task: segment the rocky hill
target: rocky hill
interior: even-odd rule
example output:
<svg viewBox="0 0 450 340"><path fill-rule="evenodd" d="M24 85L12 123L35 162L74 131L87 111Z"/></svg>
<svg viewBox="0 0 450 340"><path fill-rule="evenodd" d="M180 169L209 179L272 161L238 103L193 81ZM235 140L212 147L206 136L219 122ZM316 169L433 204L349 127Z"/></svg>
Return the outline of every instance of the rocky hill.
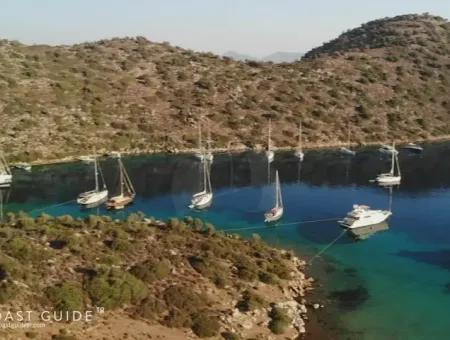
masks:
<svg viewBox="0 0 450 340"><path fill-rule="evenodd" d="M23 326L0 330L1 339L57 339L62 340L91 339L164 339L177 340L205 338L222 339L296 339L305 332L306 308L304 297L312 282L302 274L305 263L288 252L271 248L258 238L243 240L236 236L215 231L213 225L187 216L184 220L172 219L166 223L138 214L131 214L126 221L114 221L109 217L91 216L85 219L75 219L69 216L55 218L44 214L37 218L10 213L0 227L0 313L11 316L3 321ZM46 327L25 327L30 323ZM16 312L22 310L22 320Z"/></svg>
<svg viewBox="0 0 450 340"><path fill-rule="evenodd" d="M302 119L307 145L336 144L345 140L347 125L351 122L353 140L359 144L395 138L405 140L430 139L450 135L450 60L450 23L444 19L426 14L402 16L374 21L345 33L335 40L309 52L301 61L289 64L276 64L251 61L241 62L211 54L199 53L164 44L153 43L141 37L107 40L70 46L29 46L6 40L0 41L0 119L2 123L0 146L11 160L49 159L89 153L95 149L99 152L121 151L141 151L194 148L196 144L196 124L200 119L205 125L210 122L215 147L226 147L230 144L252 147L264 145L266 140L267 117L273 117L275 147L295 146L298 122Z"/></svg>

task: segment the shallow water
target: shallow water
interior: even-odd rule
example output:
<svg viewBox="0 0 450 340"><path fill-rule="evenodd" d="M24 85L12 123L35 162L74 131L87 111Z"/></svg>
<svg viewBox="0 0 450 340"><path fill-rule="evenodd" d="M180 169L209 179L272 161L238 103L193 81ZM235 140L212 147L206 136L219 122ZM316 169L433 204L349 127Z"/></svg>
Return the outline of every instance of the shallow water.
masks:
<svg viewBox="0 0 450 340"><path fill-rule="evenodd" d="M364 240L356 241L342 230L333 219L341 217L357 202L384 209L389 208L389 190L377 187L368 181L389 168L389 160L380 156L375 149L361 150L354 159L344 158L334 151L309 151L301 165L290 153L278 153L269 170L263 154L217 155L212 166L212 184L215 192L214 203L208 211L192 212L187 207L191 195L200 189L201 164L189 155L168 156L160 155L123 158L138 194L135 204L125 211L111 214L120 218L133 211L142 211L149 215L160 218L189 215L201 217L215 224L216 228L240 233L247 236L257 233L273 245L291 249L310 257L329 246L330 242L337 240L320 257L312 260L311 273L319 265L327 271L322 292L336 308L340 326L347 330L340 333L341 338L372 339L450 339L450 325L449 320L450 303L450 144L426 146L423 155L412 155L402 152L400 158L403 176L402 186L392 190L392 205L393 215L388 226ZM94 213L108 214L104 207L83 211L72 201L79 192L91 189L93 182L91 166L80 163L60 165L35 167L31 173L16 171L14 185L9 192L2 192L6 211L24 210L36 215L44 211L53 215L70 214L80 216ZM264 226L262 214L272 206L274 198L272 183L275 169L279 169L286 214L278 226ZM115 160L108 159L101 162L111 192L117 180ZM300 221L331 220L311 223Z"/></svg>

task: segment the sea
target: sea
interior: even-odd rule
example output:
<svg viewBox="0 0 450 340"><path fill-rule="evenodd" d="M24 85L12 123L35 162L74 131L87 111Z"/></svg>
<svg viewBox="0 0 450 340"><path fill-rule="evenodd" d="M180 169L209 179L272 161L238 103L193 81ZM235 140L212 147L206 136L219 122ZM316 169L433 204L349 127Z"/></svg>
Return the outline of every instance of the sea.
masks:
<svg viewBox="0 0 450 340"><path fill-rule="evenodd" d="M126 218L128 214L139 211L159 219L190 216L201 218L213 224L216 229L249 237L257 235L273 246L291 250L307 261L307 273L316 279L315 300L325 307L317 309L321 325L328 329L332 339L450 339L450 143L424 145L424 153L416 154L400 149L399 159L402 175L401 185L392 187L380 187L371 181L378 174L390 169L390 157L382 154L374 147L358 149L355 156L343 156L336 150L308 150L302 163L290 152L276 153L275 160L269 165L263 153L250 152L216 154L210 170L214 199L212 206L203 211L193 211L188 207L192 194L203 190L203 164L190 154L179 155L163 154L128 156L122 158L137 193L135 203L122 211L112 212L102 207L84 210L75 203L77 194L94 188L94 170L92 164L80 162L52 165L34 166L31 172L16 170L11 188L1 190L1 197L3 217L8 212L23 211L35 216L44 212L55 216L67 214L80 217L92 214L109 215L118 219ZM375 209L390 209L393 214L387 223L362 229L352 233L341 228L337 221L345 216L352 208L353 204L365 204ZM279 174L285 213L281 221L273 225L264 224L264 213L274 205L275 195L274 179L276 170ZM101 158L100 163L105 182L111 194L118 191L118 174L117 159Z"/></svg>

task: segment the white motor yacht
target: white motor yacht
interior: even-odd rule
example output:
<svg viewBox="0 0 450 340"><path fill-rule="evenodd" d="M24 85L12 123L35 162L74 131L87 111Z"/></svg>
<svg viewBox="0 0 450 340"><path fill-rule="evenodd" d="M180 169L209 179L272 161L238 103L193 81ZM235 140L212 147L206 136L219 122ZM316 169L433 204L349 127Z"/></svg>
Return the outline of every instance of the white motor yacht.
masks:
<svg viewBox="0 0 450 340"><path fill-rule="evenodd" d="M353 205L353 210L348 213L346 217L342 220L337 222L343 227L351 229L358 228L381 223L385 221L392 215L391 211L383 210L375 210L366 205Z"/></svg>

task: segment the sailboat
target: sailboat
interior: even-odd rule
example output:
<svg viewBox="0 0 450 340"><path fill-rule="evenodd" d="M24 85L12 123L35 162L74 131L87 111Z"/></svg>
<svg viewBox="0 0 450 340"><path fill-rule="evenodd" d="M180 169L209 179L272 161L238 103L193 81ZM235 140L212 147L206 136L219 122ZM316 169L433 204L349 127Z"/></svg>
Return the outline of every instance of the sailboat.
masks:
<svg viewBox="0 0 450 340"><path fill-rule="evenodd" d="M122 162L120 154L117 156L119 171L119 178L120 194L116 196L112 197L107 201L106 205L108 209L113 209L117 210L125 208L125 206L131 204L134 200L136 194L134 188L126 170Z"/></svg>
<svg viewBox="0 0 450 340"><path fill-rule="evenodd" d="M280 184L278 171L276 171L275 177L275 206L269 211L264 214L266 224L267 223L275 222L282 218L284 211L282 197Z"/></svg>
<svg viewBox="0 0 450 340"><path fill-rule="evenodd" d="M211 150L211 142L212 144L211 133L209 123L208 124L208 135L206 143L207 145L207 149L204 157L207 161L212 162L214 158L214 156Z"/></svg>
<svg viewBox="0 0 450 340"><path fill-rule="evenodd" d="M77 199L77 203L83 206L88 208L95 207L107 201L108 197L108 191L104 180L103 175L99 166L97 158L94 158L94 169L95 185L95 189L79 194ZM102 189L100 191L99 182L99 177L100 175L103 185Z"/></svg>
<svg viewBox="0 0 450 340"><path fill-rule="evenodd" d="M377 176L375 180L379 185L391 185L400 184L401 180L401 175L399 162L398 157L398 153L392 153L391 156L391 168L389 172L387 173L383 173ZM392 149L396 150L395 149L395 144L393 144ZM395 170L397 170L397 174L395 174Z"/></svg>
<svg viewBox="0 0 450 340"><path fill-rule="evenodd" d="M191 201L189 208L193 209L197 209L199 210L207 208L212 204L213 198L213 194L211 184L209 168L209 162L203 162L203 190L193 195Z"/></svg>
<svg viewBox="0 0 450 340"><path fill-rule="evenodd" d="M346 147L342 147L340 148L340 152L345 155L352 156L353 156L357 153L355 151L351 150L350 133L351 133L350 126L350 122L348 122L347 131L347 143Z"/></svg>
<svg viewBox="0 0 450 340"><path fill-rule="evenodd" d="M301 161L303 161L304 157L304 153L302 149L302 125L300 121L299 128L298 145L296 150L295 152L295 156Z"/></svg>
<svg viewBox="0 0 450 340"><path fill-rule="evenodd" d="M202 143L202 135L201 126L201 122L199 122L198 125L198 148L196 154L195 152L195 157L202 161L204 160L205 156L205 154Z"/></svg>
<svg viewBox="0 0 450 340"><path fill-rule="evenodd" d="M9 186L12 182L12 174L10 169L7 163L5 158L1 152L0 155L0 186Z"/></svg>
<svg viewBox="0 0 450 340"><path fill-rule="evenodd" d="M269 163L273 162L274 158L274 153L271 148L271 121L269 118L268 136L267 148L266 155L268 163Z"/></svg>

